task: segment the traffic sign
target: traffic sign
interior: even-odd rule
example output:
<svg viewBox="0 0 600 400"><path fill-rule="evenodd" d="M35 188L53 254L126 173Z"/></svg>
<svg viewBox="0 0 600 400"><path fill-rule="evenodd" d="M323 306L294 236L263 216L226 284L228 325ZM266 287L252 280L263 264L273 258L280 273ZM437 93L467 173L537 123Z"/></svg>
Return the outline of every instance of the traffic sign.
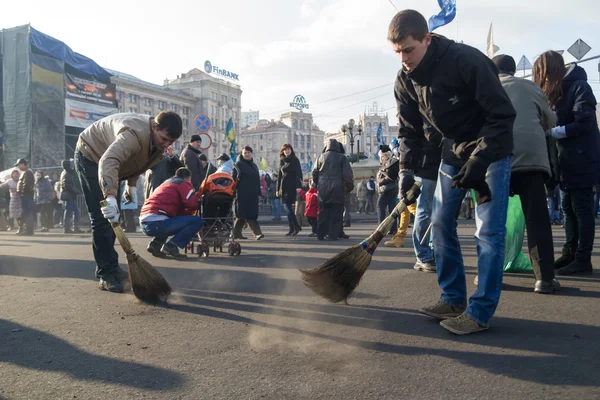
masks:
<svg viewBox="0 0 600 400"><path fill-rule="evenodd" d="M516 67L517 70L524 70L522 71L528 70L532 68L532 65L525 55L523 55Z"/></svg>
<svg viewBox="0 0 600 400"><path fill-rule="evenodd" d="M579 61L580 60L591 50L591 47L581 39L579 39L570 47L569 47L567 51L575 58Z"/></svg>
<svg viewBox="0 0 600 400"><path fill-rule="evenodd" d="M202 150L206 150L210 148L212 145L212 138L209 133L203 132L198 135L202 138L200 148ZM208 144L206 147L204 146L207 142Z"/></svg>
<svg viewBox="0 0 600 400"><path fill-rule="evenodd" d="M209 130L211 126L211 122L210 118L206 115L202 114L198 114L200 115L196 116L195 123L197 127L200 132L205 132Z"/></svg>

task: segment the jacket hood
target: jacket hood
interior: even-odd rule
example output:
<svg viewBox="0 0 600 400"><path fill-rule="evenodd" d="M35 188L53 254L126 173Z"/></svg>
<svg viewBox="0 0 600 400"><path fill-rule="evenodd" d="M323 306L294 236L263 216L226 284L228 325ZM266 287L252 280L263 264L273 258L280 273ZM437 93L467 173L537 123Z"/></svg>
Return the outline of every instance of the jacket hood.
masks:
<svg viewBox="0 0 600 400"><path fill-rule="evenodd" d="M581 67L573 63L568 69L565 77L563 80L563 90L567 89L573 82L578 81L587 81L587 74L585 70Z"/></svg>
<svg viewBox="0 0 600 400"><path fill-rule="evenodd" d="M72 162L68 159L61 161L62 168L66 170L71 170L73 169L71 163Z"/></svg>
<svg viewBox="0 0 600 400"><path fill-rule="evenodd" d="M340 148L343 145L336 140L334 139L329 139L323 150L323 153L330 151L331 151L343 154L343 150L342 152Z"/></svg>

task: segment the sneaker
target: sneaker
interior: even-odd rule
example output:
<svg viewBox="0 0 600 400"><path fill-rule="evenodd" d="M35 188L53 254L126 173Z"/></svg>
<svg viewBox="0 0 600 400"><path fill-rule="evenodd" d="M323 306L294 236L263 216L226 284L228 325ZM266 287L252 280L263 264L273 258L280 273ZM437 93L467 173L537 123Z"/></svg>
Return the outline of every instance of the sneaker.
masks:
<svg viewBox="0 0 600 400"><path fill-rule="evenodd" d="M436 265L434 261L425 262L417 261L414 266L414 270L435 273L436 271Z"/></svg>
<svg viewBox="0 0 600 400"><path fill-rule="evenodd" d="M384 246L388 247L392 247L403 248L405 244L405 238L403 235L395 234L392 238L391 240L384 242Z"/></svg>
<svg viewBox="0 0 600 400"><path fill-rule="evenodd" d="M100 278L99 285L99 289L115 293L123 293L123 286L121 282L117 276L117 274L113 274Z"/></svg>
<svg viewBox="0 0 600 400"><path fill-rule="evenodd" d="M554 279L550 282L539 280L538 279L535 283L534 292L536 293L549 294L559 290L561 286L559 282L555 279Z"/></svg>
<svg viewBox="0 0 600 400"><path fill-rule="evenodd" d="M554 263L554 269L560 269L565 267L569 264L574 261L574 255L570 248L563 248L562 254Z"/></svg>
<svg viewBox="0 0 600 400"><path fill-rule="evenodd" d="M453 318L443 320L440 323L441 326L451 332L458 335L465 335L486 330L489 328L479 324L464 314L461 315Z"/></svg>
<svg viewBox="0 0 600 400"><path fill-rule="evenodd" d="M263 238L264 238L264 234L259 234L259 235L255 237L255 240L259 241L260 240Z"/></svg>
<svg viewBox="0 0 600 400"><path fill-rule="evenodd" d="M315 233L311 233L306 236L310 237L315 237L318 235Z"/></svg>
<svg viewBox="0 0 600 400"><path fill-rule="evenodd" d="M147 251L153 255L155 257L162 258L166 258L166 254L164 254L161 250L162 246L163 245L153 240L148 244L147 249Z"/></svg>
<svg viewBox="0 0 600 400"><path fill-rule="evenodd" d="M172 243L171 242L167 242L162 246L161 251L167 255L173 258L178 259L182 259L187 258L187 255L183 254L180 253L178 247Z"/></svg>
<svg viewBox="0 0 600 400"><path fill-rule="evenodd" d="M446 319L460 316L464 312L466 308L453 307L439 300L435 305L421 308L419 311L421 313L428 316L439 319Z"/></svg>
<svg viewBox="0 0 600 400"><path fill-rule="evenodd" d="M474 285L478 286L478 275L476 275L474 279Z"/></svg>
<svg viewBox="0 0 600 400"><path fill-rule="evenodd" d="M338 238L343 239L350 239L350 236L346 234L343 231L338 237Z"/></svg>
<svg viewBox="0 0 600 400"><path fill-rule="evenodd" d="M585 261L574 260L566 266L558 270L558 275L567 275L588 274L593 274L593 268L591 262Z"/></svg>

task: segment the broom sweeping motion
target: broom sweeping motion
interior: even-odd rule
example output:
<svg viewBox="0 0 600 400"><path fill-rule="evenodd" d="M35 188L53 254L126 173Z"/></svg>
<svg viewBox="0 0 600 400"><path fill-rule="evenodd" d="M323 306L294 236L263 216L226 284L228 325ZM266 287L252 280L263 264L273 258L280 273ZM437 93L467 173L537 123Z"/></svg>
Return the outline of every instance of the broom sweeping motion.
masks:
<svg viewBox="0 0 600 400"><path fill-rule="evenodd" d="M350 248L312 269L306 270L300 270L305 285L321 296L334 303L346 300L358 285L362 277L369 266L374 252L380 242L390 229L394 222L407 206L407 202L410 203L414 202L420 193L421 182L416 182L407 194L407 199L402 199L389 216L385 218L373 233L362 242Z"/></svg>
<svg viewBox="0 0 600 400"><path fill-rule="evenodd" d="M128 238L118 222L111 224L117 238L126 255L128 266L128 273L131 287L135 296L142 301L153 303L165 300L167 296L171 294L172 288L163 276L147 261L141 257L134 251Z"/></svg>

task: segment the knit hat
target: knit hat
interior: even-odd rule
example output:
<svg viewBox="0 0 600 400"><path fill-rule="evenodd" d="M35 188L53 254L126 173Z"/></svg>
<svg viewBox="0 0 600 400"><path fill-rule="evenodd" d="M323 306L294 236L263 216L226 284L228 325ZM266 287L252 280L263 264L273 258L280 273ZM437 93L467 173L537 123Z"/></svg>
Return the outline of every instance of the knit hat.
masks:
<svg viewBox="0 0 600 400"><path fill-rule="evenodd" d="M202 161L208 161L206 156L205 154L201 154L199 157L199 160Z"/></svg>
<svg viewBox="0 0 600 400"><path fill-rule="evenodd" d="M516 71L516 66L515 61L512 56L506 55L497 55L492 60L498 69L500 73L511 74L509 75L514 75Z"/></svg>
<svg viewBox="0 0 600 400"><path fill-rule="evenodd" d="M199 141L201 142L202 140L200 135L195 134L191 136L190 143L194 142Z"/></svg>

